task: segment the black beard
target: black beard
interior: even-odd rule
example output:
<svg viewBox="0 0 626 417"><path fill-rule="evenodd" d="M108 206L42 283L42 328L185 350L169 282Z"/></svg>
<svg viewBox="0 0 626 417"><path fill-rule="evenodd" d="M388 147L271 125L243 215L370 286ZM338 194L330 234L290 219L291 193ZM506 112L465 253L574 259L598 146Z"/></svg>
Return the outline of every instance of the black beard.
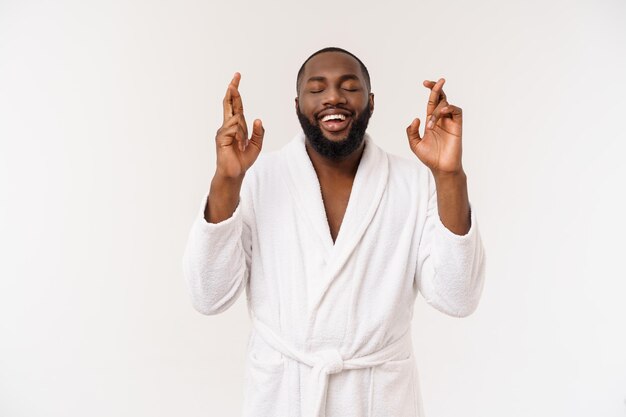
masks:
<svg viewBox="0 0 626 417"><path fill-rule="evenodd" d="M335 161L338 161L343 159L359 148L363 141L365 132L371 115L370 106L366 105L365 109L353 123L346 138L339 141L333 141L324 136L318 122L315 124L311 124L307 117L302 114L299 109L296 109L297 115L305 135L309 143L314 150L322 156Z"/></svg>

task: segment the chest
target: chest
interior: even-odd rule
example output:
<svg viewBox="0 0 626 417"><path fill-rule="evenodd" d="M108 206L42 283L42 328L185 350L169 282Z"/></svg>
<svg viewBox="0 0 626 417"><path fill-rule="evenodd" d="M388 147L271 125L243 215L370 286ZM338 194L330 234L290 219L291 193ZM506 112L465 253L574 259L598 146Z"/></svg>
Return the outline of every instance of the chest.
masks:
<svg viewBox="0 0 626 417"><path fill-rule="evenodd" d="M337 178L332 179L320 179L320 185L323 203L330 232L333 242L337 240L336 239L342 224L350 198L353 182L353 178L347 178L343 179Z"/></svg>

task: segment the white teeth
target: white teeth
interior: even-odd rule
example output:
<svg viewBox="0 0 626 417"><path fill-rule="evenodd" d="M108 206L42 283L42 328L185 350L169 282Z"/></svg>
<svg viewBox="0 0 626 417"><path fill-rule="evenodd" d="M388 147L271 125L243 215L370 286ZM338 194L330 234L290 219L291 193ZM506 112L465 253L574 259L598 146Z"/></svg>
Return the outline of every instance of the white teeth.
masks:
<svg viewBox="0 0 626 417"><path fill-rule="evenodd" d="M341 114L330 114L332 115L327 115L322 118L322 121L335 120L342 120L342 121L346 119L345 115Z"/></svg>

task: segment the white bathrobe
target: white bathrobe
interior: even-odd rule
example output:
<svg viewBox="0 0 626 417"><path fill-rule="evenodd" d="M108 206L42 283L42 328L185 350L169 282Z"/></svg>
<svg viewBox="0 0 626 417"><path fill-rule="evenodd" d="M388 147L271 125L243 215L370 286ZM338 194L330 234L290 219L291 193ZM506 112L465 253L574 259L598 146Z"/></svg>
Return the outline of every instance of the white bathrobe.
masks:
<svg viewBox="0 0 626 417"><path fill-rule="evenodd" d="M459 317L468 316L477 307L483 286L485 259L475 214L471 209L471 228L466 235L455 235L442 224L438 214L435 183L431 173L417 158L406 159L386 153L366 135L366 145L357 171L346 212L335 243L331 237L317 177L304 145L304 134L300 133L284 148L275 152L263 152L245 176L238 206L232 217L217 224L206 223L203 214L208 194L203 197L184 253L183 268L194 307L203 314L217 314L231 306L245 288L253 327L249 339L245 379L244 417L402 417L424 416L419 382L411 341L411 322L415 298L419 291L429 304L446 314Z"/></svg>

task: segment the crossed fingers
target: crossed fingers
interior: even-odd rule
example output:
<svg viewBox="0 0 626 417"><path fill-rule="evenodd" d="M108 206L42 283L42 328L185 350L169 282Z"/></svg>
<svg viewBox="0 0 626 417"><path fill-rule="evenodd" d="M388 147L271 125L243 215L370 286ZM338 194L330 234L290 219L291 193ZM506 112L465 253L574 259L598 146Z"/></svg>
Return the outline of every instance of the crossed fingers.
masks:
<svg viewBox="0 0 626 417"><path fill-rule="evenodd" d="M426 128L431 129L435 127L438 120L445 117L451 118L455 121L461 121L462 112L461 108L449 104L445 93L442 89L446 79L440 78L437 82L429 80L424 81L423 85L431 90L427 107L427 121Z"/></svg>
<svg viewBox="0 0 626 417"><path fill-rule="evenodd" d="M232 138L238 143L239 149L243 151L246 145L247 141L247 132L245 128L246 124L244 119L243 121L243 115L235 115L226 121L218 131L218 133Z"/></svg>
<svg viewBox="0 0 626 417"><path fill-rule="evenodd" d="M240 73L236 72L228 86L223 102L223 123L222 127L223 131L230 133L235 133L235 138L239 142L240 150L244 148L246 144L248 136L247 124L244 115L242 99L238 89L241 77Z"/></svg>
<svg viewBox="0 0 626 417"><path fill-rule="evenodd" d="M437 121L441 116L441 110L447 106L448 106L447 96L443 90L443 86L446 79L440 78L437 82L429 80L424 81L424 86L431 89L427 106L427 121L426 128L430 129L434 127Z"/></svg>
<svg viewBox="0 0 626 417"><path fill-rule="evenodd" d="M225 122L229 119L236 114L243 114L243 105L241 96L238 90L239 84L241 77L240 73L236 72L227 88L226 94L223 101L224 121Z"/></svg>

